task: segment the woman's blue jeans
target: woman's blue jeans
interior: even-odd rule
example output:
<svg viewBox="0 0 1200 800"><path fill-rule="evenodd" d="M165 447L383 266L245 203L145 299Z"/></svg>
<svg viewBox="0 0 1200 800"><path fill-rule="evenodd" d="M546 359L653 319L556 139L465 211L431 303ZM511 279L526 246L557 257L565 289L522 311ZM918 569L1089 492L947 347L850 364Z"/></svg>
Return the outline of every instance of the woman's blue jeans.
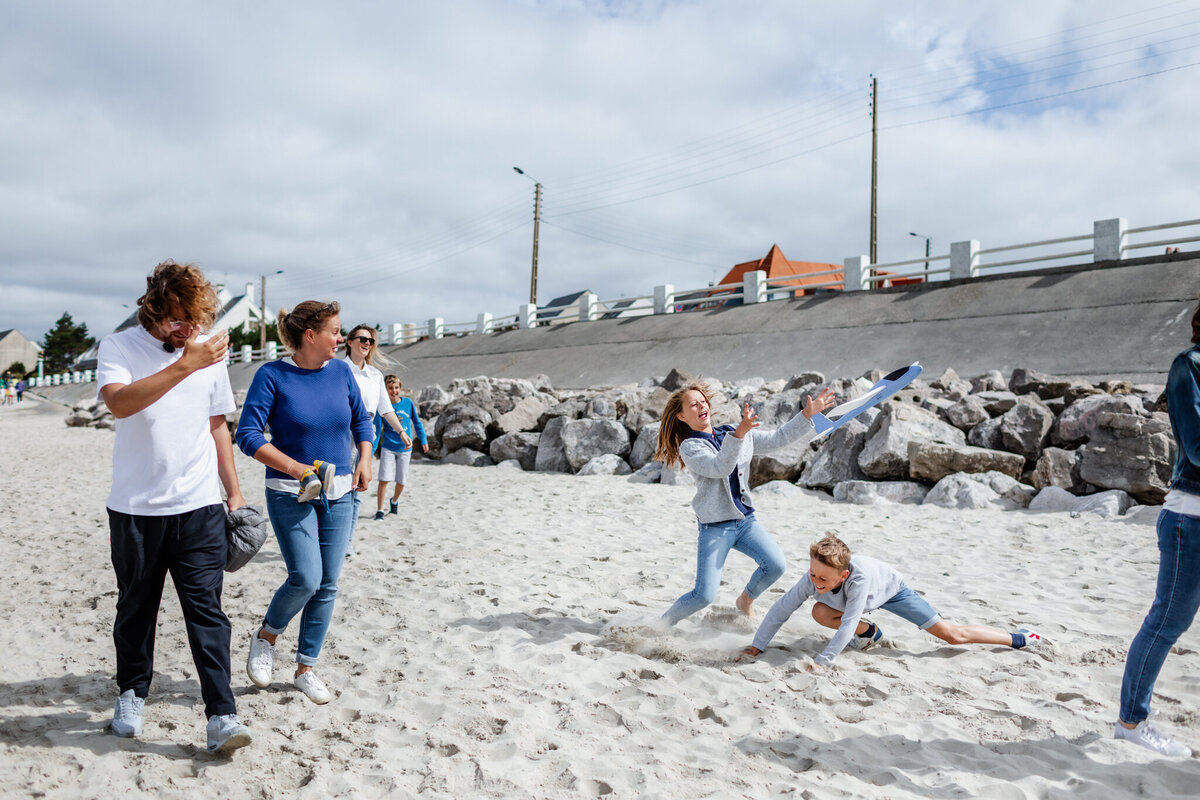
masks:
<svg viewBox="0 0 1200 800"><path fill-rule="evenodd" d="M662 617L666 622L672 625L711 604L717 595L726 558L732 548L754 560L759 565L744 589L751 598L756 598L784 574L786 563L782 551L766 530L756 520L752 513L743 519L714 523L699 523L696 585L692 590L678 599Z"/></svg>
<svg viewBox="0 0 1200 800"><path fill-rule="evenodd" d="M1155 598L1150 610L1130 647L1121 687L1120 720L1129 723L1139 723L1149 717L1151 697L1156 680L1170 649L1191 624L1200 605L1200 519L1162 510L1157 521L1160 560Z"/></svg>
<svg viewBox="0 0 1200 800"><path fill-rule="evenodd" d="M297 613L301 614L296 662L310 666L315 666L331 620L341 567L344 561L353 517L353 499L350 492L324 505L312 502L298 503L297 495L266 489L266 501L269 517L288 571L287 578L272 598L262 624L265 631L272 634L281 634Z"/></svg>

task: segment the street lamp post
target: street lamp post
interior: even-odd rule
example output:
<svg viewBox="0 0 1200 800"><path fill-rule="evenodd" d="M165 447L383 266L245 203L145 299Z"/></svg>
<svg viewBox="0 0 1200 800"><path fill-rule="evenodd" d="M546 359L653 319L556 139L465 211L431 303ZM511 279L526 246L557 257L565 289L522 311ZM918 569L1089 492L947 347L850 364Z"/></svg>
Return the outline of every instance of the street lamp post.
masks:
<svg viewBox="0 0 1200 800"><path fill-rule="evenodd" d="M265 359L266 355L266 305L265 298L267 274L261 274L260 304L260 351L261 357ZM275 275L282 274L284 270L281 269L269 274Z"/></svg>
<svg viewBox="0 0 1200 800"><path fill-rule="evenodd" d="M915 237L925 239L925 246L924 279L925 283L929 281L928 273L929 269L929 260L931 252L931 237L910 231L909 235Z"/></svg>
<svg viewBox="0 0 1200 800"><path fill-rule="evenodd" d="M530 295L530 304L536 311L537 305L538 250L540 214L542 193L542 184L531 176L527 175L521 168L513 166L513 171L534 181L535 185L535 198L531 272Z"/></svg>

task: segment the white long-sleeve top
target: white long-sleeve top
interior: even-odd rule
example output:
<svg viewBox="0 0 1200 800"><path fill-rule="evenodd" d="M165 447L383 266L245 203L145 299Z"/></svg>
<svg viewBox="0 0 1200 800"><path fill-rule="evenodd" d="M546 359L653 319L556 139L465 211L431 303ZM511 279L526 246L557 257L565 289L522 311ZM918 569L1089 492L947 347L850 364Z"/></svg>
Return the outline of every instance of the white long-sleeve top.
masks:
<svg viewBox="0 0 1200 800"><path fill-rule="evenodd" d="M827 667L853 638L862 614L879 608L894 596L903 584L903 577L885 562L867 556L853 555L850 562L849 574L838 589L818 594L807 571L799 581L772 605L755 634L753 646L763 651L785 621L810 598L843 612L840 626L825 648L813 661Z"/></svg>

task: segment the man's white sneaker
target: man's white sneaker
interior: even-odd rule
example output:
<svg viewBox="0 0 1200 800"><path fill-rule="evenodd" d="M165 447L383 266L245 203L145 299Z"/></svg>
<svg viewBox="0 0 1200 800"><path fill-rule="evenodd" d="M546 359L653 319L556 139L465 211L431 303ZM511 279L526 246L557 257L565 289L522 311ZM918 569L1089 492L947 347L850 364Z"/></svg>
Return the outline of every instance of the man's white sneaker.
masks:
<svg viewBox="0 0 1200 800"><path fill-rule="evenodd" d="M250 731L245 725L241 724L236 714L214 716L209 719L207 727L207 750L211 753L226 754L250 744L253 740Z"/></svg>
<svg viewBox="0 0 1200 800"><path fill-rule="evenodd" d="M325 704L331 700L332 696L325 684L316 676L314 671L308 670L295 677L294 684L300 690L313 702L317 704Z"/></svg>
<svg viewBox="0 0 1200 800"><path fill-rule="evenodd" d="M113 717L110 727L113 734L127 738L141 736L142 730L144 699L136 696L132 688L119 695L115 703Z"/></svg>
<svg viewBox="0 0 1200 800"><path fill-rule="evenodd" d="M259 688L264 688L270 685L273 671L275 646L259 636L257 631L252 637L247 664L247 673L252 682Z"/></svg>
<svg viewBox="0 0 1200 800"><path fill-rule="evenodd" d="M1115 726L1114 738L1128 741L1163 755L1173 757L1189 757L1193 754L1189 748L1179 743L1169 736L1158 730L1150 724L1150 717L1131 729L1127 728L1119 722ZM1151 717L1155 716L1157 712L1152 712Z"/></svg>

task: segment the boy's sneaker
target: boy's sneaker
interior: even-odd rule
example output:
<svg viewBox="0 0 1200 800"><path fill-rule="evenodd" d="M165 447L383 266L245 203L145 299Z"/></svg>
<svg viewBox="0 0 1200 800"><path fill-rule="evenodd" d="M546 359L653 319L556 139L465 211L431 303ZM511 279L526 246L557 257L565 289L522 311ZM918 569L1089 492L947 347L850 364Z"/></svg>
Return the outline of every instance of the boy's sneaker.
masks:
<svg viewBox="0 0 1200 800"><path fill-rule="evenodd" d="M398 501L389 501L390 510L390 514L397 515L398 513Z"/></svg>
<svg viewBox="0 0 1200 800"><path fill-rule="evenodd" d="M1043 636L1033 629L1023 627L1018 630L1018 634L1023 635L1025 640L1024 647L1037 646L1045 645L1045 640Z"/></svg>
<svg viewBox="0 0 1200 800"><path fill-rule="evenodd" d="M1193 754L1191 750L1155 728L1150 723L1150 719L1158 714L1153 711L1149 717L1130 730L1119 722L1115 726L1114 739L1125 740L1163 755L1173 757L1189 757Z"/></svg>
<svg viewBox="0 0 1200 800"><path fill-rule="evenodd" d="M236 714L214 716L209 719L207 727L207 750L211 753L226 754L250 744L252 740L251 732L245 725L241 724Z"/></svg>
<svg viewBox="0 0 1200 800"><path fill-rule="evenodd" d="M257 631L252 637L247 664L247 673L253 683L260 688L264 688L270 685L272 676L275 646L259 636Z"/></svg>
<svg viewBox="0 0 1200 800"><path fill-rule="evenodd" d="M384 520L386 515L382 510L378 510L374 516L374 520L379 521Z"/></svg>
<svg viewBox="0 0 1200 800"><path fill-rule="evenodd" d="M873 634L869 631L863 635L855 635L847 646L850 648L860 650L867 650L881 640L882 636L882 628L867 620L868 624L873 625L874 630Z"/></svg>
<svg viewBox="0 0 1200 800"><path fill-rule="evenodd" d="M324 704L329 702L332 696L325 684L316 676L314 671L309 670L298 675L294 678L294 685L299 689L313 702L317 704Z"/></svg>
<svg viewBox="0 0 1200 800"><path fill-rule="evenodd" d="M142 731L144 699L136 696L133 689L129 689L119 695L115 703L113 719L109 727L114 735L128 738L140 736Z"/></svg>
<svg viewBox="0 0 1200 800"><path fill-rule="evenodd" d="M333 491L335 474L336 470L334 464L325 461L317 460L314 463L314 470L322 482L324 492L328 494Z"/></svg>
<svg viewBox="0 0 1200 800"><path fill-rule="evenodd" d="M323 483L314 470L309 469L303 473L300 480L301 486L298 496L298 502L303 503L318 499L320 497L323 487Z"/></svg>

